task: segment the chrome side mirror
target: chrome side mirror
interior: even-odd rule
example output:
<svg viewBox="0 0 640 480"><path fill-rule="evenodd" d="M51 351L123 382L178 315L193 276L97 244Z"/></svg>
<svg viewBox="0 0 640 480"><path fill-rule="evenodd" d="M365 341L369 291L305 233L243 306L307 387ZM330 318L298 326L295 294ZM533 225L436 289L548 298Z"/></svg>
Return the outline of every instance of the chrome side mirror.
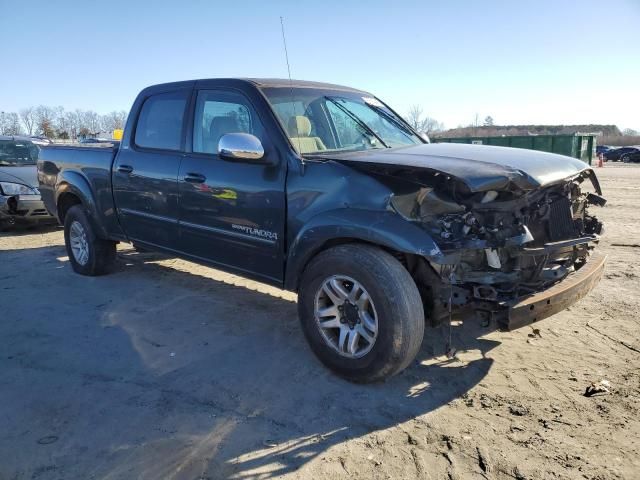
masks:
<svg viewBox="0 0 640 480"><path fill-rule="evenodd" d="M218 148L218 152L221 157L233 160L259 160L263 158L264 154L264 149L259 139L253 135L245 133L229 133L222 136L219 141Z"/></svg>

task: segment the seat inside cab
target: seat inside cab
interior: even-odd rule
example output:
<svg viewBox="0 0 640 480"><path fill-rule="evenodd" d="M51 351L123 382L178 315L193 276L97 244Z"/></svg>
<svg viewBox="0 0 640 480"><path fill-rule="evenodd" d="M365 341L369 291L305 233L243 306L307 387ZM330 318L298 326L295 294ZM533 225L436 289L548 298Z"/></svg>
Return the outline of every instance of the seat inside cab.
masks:
<svg viewBox="0 0 640 480"><path fill-rule="evenodd" d="M205 152L210 153L217 153L219 142L222 136L229 133L237 133L243 131L240 126L238 120L232 116L226 115L224 116L216 116L211 120L208 134L204 135L204 144Z"/></svg>
<svg viewBox="0 0 640 480"><path fill-rule="evenodd" d="M290 117L288 124L288 133L294 148L298 149L301 154L310 153L326 150L326 146L320 138L316 136L311 136L312 125L310 120L307 116L301 115Z"/></svg>

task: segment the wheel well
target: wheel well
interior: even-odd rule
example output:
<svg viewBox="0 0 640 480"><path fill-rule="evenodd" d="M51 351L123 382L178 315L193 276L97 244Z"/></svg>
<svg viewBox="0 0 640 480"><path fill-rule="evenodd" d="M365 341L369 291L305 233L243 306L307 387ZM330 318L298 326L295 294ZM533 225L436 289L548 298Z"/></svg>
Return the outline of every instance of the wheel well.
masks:
<svg viewBox="0 0 640 480"><path fill-rule="evenodd" d="M396 250L379 244L356 238L335 238L325 242L311 253L300 270L297 279L296 288L296 292L299 286L299 282L308 264L319 254L331 248L342 245L349 244L358 244L369 245L384 250L399 260L406 269L411 273L412 267L418 257L417 255L401 252Z"/></svg>
<svg viewBox="0 0 640 480"><path fill-rule="evenodd" d="M82 204L82 203L79 197L72 193L64 193L58 198L57 208L57 212L60 223L64 224L64 221L66 214L71 207L78 204Z"/></svg>

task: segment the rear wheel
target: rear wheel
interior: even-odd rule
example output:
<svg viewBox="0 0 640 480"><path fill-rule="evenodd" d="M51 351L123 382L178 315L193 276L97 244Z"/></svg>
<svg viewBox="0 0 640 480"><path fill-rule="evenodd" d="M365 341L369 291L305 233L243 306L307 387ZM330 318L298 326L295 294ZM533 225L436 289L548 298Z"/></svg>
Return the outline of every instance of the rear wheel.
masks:
<svg viewBox="0 0 640 480"><path fill-rule="evenodd" d="M310 262L303 275L298 304L300 318L305 335L315 353L325 365L347 379L359 382L370 382L382 380L394 375L408 366L418 353L424 334L424 314L422 301L415 283L407 271L397 259L381 249L367 245L352 244L332 248L320 254Z"/></svg>
<svg viewBox="0 0 640 480"><path fill-rule="evenodd" d="M64 233L66 250L73 270L79 274L93 276L105 274L111 269L116 257L116 242L98 238L92 225L82 205L73 205L66 214L64 221Z"/></svg>

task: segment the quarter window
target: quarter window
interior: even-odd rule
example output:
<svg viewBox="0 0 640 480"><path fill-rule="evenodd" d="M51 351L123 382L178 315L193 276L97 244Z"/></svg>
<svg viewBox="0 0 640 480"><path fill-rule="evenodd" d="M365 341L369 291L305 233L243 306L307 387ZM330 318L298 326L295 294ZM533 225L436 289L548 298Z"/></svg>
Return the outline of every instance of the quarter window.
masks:
<svg viewBox="0 0 640 480"><path fill-rule="evenodd" d="M181 145L183 121L188 95L188 91L176 91L153 95L146 99L142 107L138 120L135 135L135 144L141 147L169 150L180 150Z"/></svg>
<svg viewBox="0 0 640 480"><path fill-rule="evenodd" d="M218 154L218 142L222 136L229 133L251 133L262 140L263 134L261 125L248 101L240 94L233 92L211 90L209 91L199 91L197 98L195 112L193 136L193 151L199 153L205 153Z"/></svg>

